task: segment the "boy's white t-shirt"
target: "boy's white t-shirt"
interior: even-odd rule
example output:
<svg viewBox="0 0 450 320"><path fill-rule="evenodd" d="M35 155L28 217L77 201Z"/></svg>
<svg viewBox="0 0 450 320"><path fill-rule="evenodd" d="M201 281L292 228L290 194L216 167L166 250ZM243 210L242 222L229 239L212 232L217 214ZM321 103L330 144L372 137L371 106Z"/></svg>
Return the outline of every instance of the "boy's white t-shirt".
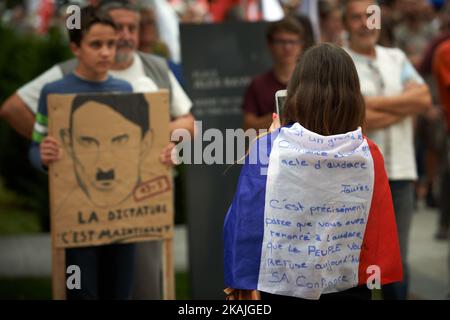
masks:
<svg viewBox="0 0 450 320"><path fill-rule="evenodd" d="M345 48L354 61L360 81L362 96L393 96L401 94L404 90L404 86L409 80L421 84L425 82L412 66L404 53L399 49L376 46L376 58L372 59L366 56L358 54L350 49ZM414 146L413 117L409 115L402 120L385 128L368 131L367 136L377 144L381 151L385 160L385 166L389 180L417 180L417 175ZM378 70L384 85L380 92L379 80L375 70Z"/></svg>
<svg viewBox="0 0 450 320"><path fill-rule="evenodd" d="M62 79L63 73L59 66L56 65L51 68L33 80L18 89L17 94L27 105L34 114L37 112L39 97L42 89L45 84ZM124 70L111 70L110 74L119 79L127 81L132 85L134 92L153 92L159 89L153 80L145 75L141 58L135 52L133 63L130 67ZM172 102L170 108L170 113L172 117L177 117L185 115L189 113L192 106L192 102L182 88L171 71L169 69L169 79L171 84L172 96Z"/></svg>
<svg viewBox="0 0 450 320"><path fill-rule="evenodd" d="M63 74L61 69L56 65L55 65L31 81L20 87L17 91L18 96L22 99L32 112L33 114L37 114L39 97L42 89L47 83L53 82L59 80L63 78Z"/></svg>

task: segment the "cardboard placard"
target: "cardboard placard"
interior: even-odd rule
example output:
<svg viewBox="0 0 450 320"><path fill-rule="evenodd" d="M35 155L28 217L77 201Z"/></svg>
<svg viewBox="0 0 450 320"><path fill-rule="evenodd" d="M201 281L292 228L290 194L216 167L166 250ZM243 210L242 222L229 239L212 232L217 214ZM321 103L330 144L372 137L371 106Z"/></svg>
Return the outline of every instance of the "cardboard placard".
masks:
<svg viewBox="0 0 450 320"><path fill-rule="evenodd" d="M160 152L169 142L169 127L168 92L163 90L155 93L91 94L63 95L53 94L48 96L49 126L49 135L55 137L63 150L62 159L55 162L49 167L50 194L52 227L54 247L63 248L169 239L173 238L173 199L171 171L159 161Z"/></svg>

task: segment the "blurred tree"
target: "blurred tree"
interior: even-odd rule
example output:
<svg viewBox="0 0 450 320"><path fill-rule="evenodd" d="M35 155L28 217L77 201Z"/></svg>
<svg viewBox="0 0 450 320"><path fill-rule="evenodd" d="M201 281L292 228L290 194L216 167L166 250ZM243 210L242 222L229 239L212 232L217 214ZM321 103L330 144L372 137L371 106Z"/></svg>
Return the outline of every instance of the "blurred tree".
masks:
<svg viewBox="0 0 450 320"><path fill-rule="evenodd" d="M25 1L23 0L6 0L6 8L10 9L13 8L18 5L25 5Z"/></svg>
<svg viewBox="0 0 450 320"><path fill-rule="evenodd" d="M45 37L39 37L29 34L20 34L0 24L0 71L0 103L16 91L19 87L32 79L58 62L64 61L71 56L70 51L63 37L58 29L51 29ZM4 123L0 122L0 175L5 187L14 191L24 199L23 204L25 208L35 211L41 218L43 229L48 230L49 213L48 208L48 183L46 175L40 173L31 167L28 158L29 141L21 137Z"/></svg>

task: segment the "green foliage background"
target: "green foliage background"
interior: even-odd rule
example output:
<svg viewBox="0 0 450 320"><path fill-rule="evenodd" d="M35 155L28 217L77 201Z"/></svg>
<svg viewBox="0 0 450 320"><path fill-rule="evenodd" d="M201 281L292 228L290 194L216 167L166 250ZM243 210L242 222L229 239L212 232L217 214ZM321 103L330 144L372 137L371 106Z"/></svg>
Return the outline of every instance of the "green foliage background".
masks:
<svg viewBox="0 0 450 320"><path fill-rule="evenodd" d="M34 78L55 64L69 58L71 54L63 34L57 29L51 29L47 35L43 36L20 33L0 24L0 103L2 103L21 86ZM28 157L29 140L21 137L5 123L0 121L0 178L4 188L14 192L19 200L16 204L39 215L43 230L48 230L48 192L47 177L31 167Z"/></svg>

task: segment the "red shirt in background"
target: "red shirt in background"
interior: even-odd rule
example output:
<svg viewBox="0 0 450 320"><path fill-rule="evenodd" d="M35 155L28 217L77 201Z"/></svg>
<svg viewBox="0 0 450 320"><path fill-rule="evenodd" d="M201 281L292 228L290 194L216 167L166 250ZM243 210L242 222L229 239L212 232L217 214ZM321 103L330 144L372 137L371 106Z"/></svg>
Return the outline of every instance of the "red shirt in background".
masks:
<svg viewBox="0 0 450 320"><path fill-rule="evenodd" d="M433 72L437 82L440 96L440 101L445 110L447 118L447 127L450 133L450 40L447 40L440 45L436 50L433 61Z"/></svg>
<svg viewBox="0 0 450 320"><path fill-rule="evenodd" d="M221 22L225 19L226 15L231 8L239 4L240 0L214 0L210 2L210 4L209 9L212 16L212 17L213 22Z"/></svg>
<svg viewBox="0 0 450 320"><path fill-rule="evenodd" d="M247 89L244 97L243 108L244 112L252 113L258 116L269 114L276 112L275 99L275 95L276 91L286 89L287 85L282 83L276 79L273 70L271 70L263 74L256 76L252 81Z"/></svg>
<svg viewBox="0 0 450 320"><path fill-rule="evenodd" d="M433 58L437 47L446 40L450 38L450 31L448 31L440 34L433 38L427 47L423 56L423 58L417 70L422 76L425 76L431 74L433 69L432 64Z"/></svg>
<svg viewBox="0 0 450 320"><path fill-rule="evenodd" d="M261 4L259 0L248 0L244 1L236 0L212 0L209 6L209 10L211 14L213 22L222 22L227 19L228 13L235 7L239 7L239 10L242 10L242 19L245 21L260 21L263 17Z"/></svg>

